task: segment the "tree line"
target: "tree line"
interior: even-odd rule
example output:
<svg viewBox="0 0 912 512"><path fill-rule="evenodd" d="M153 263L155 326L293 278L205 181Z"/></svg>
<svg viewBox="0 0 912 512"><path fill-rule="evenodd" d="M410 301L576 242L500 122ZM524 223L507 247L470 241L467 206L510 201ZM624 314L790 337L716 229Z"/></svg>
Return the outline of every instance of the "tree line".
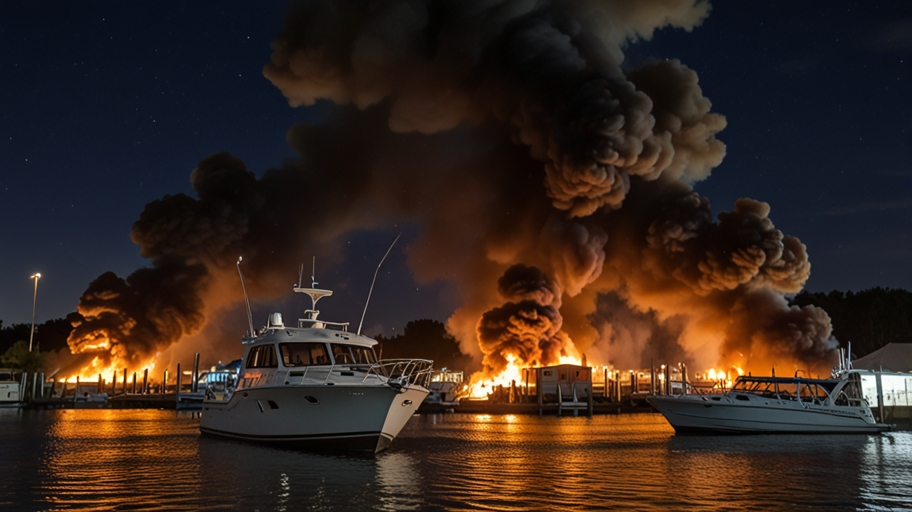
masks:
<svg viewBox="0 0 912 512"><path fill-rule="evenodd" d="M834 336L838 339L842 347L846 347L851 342L852 358L858 358L875 351L890 343L912 343L912 292L901 289L876 287L858 292L848 292L832 291L828 293L803 291L792 299L792 304L798 306L815 305L825 310L831 318Z"/></svg>
<svg viewBox="0 0 912 512"><path fill-rule="evenodd" d="M853 358L864 356L890 343L912 343L912 292L905 290L876 287L858 292L832 291L828 293L803 291L790 300L793 306L815 305L825 310L832 320L833 334L844 348L851 341ZM386 359L403 358L420 358L434 360L436 368L449 368L457 371L470 369L471 359L460 351L457 340L447 332L443 322L430 319L409 321L402 334L389 337L378 335L378 356ZM33 345L37 350L28 351L31 324L15 324L5 327L0 319L0 366L29 371L43 370L42 353L61 350L67 347L67 339L72 330L72 324L69 318L49 320L35 326Z"/></svg>

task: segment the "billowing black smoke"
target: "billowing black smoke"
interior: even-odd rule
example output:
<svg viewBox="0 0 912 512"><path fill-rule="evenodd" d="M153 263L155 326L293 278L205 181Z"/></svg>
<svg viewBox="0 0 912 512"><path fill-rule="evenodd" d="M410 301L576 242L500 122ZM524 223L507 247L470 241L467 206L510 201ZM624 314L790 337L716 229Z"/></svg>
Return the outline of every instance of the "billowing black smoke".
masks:
<svg viewBox="0 0 912 512"><path fill-rule="evenodd" d="M824 365L834 352L828 319L822 310L789 308L784 297L800 290L811 271L803 244L773 228L767 204L743 198L714 222L707 200L690 187L722 162L726 147L715 137L727 123L703 96L695 73L679 61L656 61L632 71L623 68L623 48L665 26L694 30L710 12L709 3L700 0L610 1L427 0L372 2L326 0L292 3L264 73L296 107L327 99L337 105L321 124L292 126L287 140L301 156L256 178L240 161L225 153L205 158L190 176L198 197L168 196L147 206L132 235L158 272L193 270L195 278L173 280L196 285L196 294L163 287L156 295L107 275L92 285L79 309L87 319L70 343L75 346L113 333L126 352L164 346L196 331L205 316L227 302L218 285L241 253L249 263L251 286L262 293L279 293L304 250L330 260L338 257L338 239L346 233L404 221L421 223L424 234L408 248L409 264L419 282L447 279L460 289L462 303L447 326L489 373L502 368L509 354L523 362L552 363L561 352L579 350L592 362L639 366L647 348L658 360L681 357L699 363ZM130 311L140 309L150 316L179 302L188 318L172 321L158 341L133 341L131 329L107 321L119 318L141 325ZM622 314L606 310L613 303Z"/></svg>

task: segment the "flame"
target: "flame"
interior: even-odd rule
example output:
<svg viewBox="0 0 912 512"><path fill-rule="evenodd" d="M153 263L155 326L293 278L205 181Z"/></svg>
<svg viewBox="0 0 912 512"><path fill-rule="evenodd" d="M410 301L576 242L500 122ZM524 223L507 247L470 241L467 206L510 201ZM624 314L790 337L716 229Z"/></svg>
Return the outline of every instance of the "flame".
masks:
<svg viewBox="0 0 912 512"><path fill-rule="evenodd" d="M517 357L512 354L508 354L504 357L507 359L507 368L493 378L485 379L482 372L478 372L471 377L468 387L468 397L471 399L487 399L489 393L497 386L509 387L514 382L518 385L522 380L522 369L527 366L517 361ZM581 359L570 355L560 355L559 364L564 364L581 365Z"/></svg>
<svg viewBox="0 0 912 512"><path fill-rule="evenodd" d="M74 383L78 380L83 381L94 381L98 379L99 375L104 379L109 379L122 381L125 368L130 373L134 372L141 374L147 370L151 373L154 369L156 365L156 358L152 357L144 363L139 365L138 371L135 367L135 363L130 364L129 362L115 355L109 357L95 356L89 363L63 380L68 383ZM105 343L98 346L109 346L109 343Z"/></svg>
<svg viewBox="0 0 912 512"><path fill-rule="evenodd" d="M735 366L731 368L728 372L711 368L704 373L704 380L715 382L719 383L717 386L731 389L734 379L738 376L744 375L744 370L740 367Z"/></svg>

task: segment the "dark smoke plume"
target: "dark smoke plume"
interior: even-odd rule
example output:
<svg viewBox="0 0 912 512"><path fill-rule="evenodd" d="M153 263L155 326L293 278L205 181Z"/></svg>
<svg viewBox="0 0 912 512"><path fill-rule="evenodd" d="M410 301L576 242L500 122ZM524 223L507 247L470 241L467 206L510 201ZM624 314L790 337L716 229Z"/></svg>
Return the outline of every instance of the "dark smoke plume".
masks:
<svg viewBox="0 0 912 512"><path fill-rule="evenodd" d="M561 293L540 269L519 264L510 267L498 281L498 292L506 303L486 312L478 322L477 335L481 350L485 354L483 360L484 370L490 374L496 375L507 367L507 355L512 355L516 360L536 365L556 364L572 345L568 337L561 330L562 319L559 310Z"/></svg>
<svg viewBox="0 0 912 512"><path fill-rule="evenodd" d="M767 204L743 198L714 222L708 202L690 187L722 162L726 148L716 137L726 124L703 95L695 72L676 60L650 62L634 71L623 68L623 48L667 26L692 31L709 15L710 3L698 0L610 1L427 0L370 2L330 1L292 2L264 73L296 107L327 100L337 105L321 124L292 126L287 139L301 157L256 177L227 152L204 159L190 177L198 197L168 196L147 206L131 235L158 273L194 271L193 278L160 279L175 286L148 293L130 277L125 284L108 275L93 283L79 307L86 320L70 343L77 347L105 337L129 351L151 352L196 332L204 319L228 303L222 285L240 253L249 265L250 288L264 295L286 292L287 273L304 251L337 262L340 236L353 230L372 229L403 221L422 224L423 236L408 248L408 262L418 281L450 280L460 289L462 305L447 322L465 352L496 373L509 355L546 365L563 351L586 352L590 363L640 366L646 356L660 361L678 357L700 365L789 365L826 368L834 346L827 315L817 308L789 309L785 297L800 290L811 271L803 244L773 228ZM138 321L135 310L155 319L159 308L183 311L163 328ZM181 284L194 284L195 292L182 290ZM151 335L133 340L134 331Z"/></svg>

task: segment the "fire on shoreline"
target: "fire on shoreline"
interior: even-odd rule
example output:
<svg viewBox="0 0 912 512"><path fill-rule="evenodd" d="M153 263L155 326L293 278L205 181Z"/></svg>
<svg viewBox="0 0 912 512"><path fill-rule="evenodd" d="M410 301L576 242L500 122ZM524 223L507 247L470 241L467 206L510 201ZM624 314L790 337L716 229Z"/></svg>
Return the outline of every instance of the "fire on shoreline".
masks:
<svg viewBox="0 0 912 512"><path fill-rule="evenodd" d="M62 379L65 383L74 383L78 381L92 381L98 378L99 374L102 378L107 378L112 375L116 378L123 375L124 370L131 370L126 362L116 358L110 363L105 363L103 357L97 356L79 370ZM147 371L151 372L155 369L156 361L154 357L145 363L140 365L138 370L133 369L132 372L143 372Z"/></svg>
<svg viewBox="0 0 912 512"><path fill-rule="evenodd" d="M486 399L488 395L495 387L500 386L509 387L514 381L517 385L522 382L522 369L529 366L518 363L516 357L512 354L507 354L505 357L508 363L506 368L499 374L492 378L484 379L481 371L473 375L468 386L468 398L473 399ZM562 355L558 364L565 364L580 365L582 359L575 357Z"/></svg>

